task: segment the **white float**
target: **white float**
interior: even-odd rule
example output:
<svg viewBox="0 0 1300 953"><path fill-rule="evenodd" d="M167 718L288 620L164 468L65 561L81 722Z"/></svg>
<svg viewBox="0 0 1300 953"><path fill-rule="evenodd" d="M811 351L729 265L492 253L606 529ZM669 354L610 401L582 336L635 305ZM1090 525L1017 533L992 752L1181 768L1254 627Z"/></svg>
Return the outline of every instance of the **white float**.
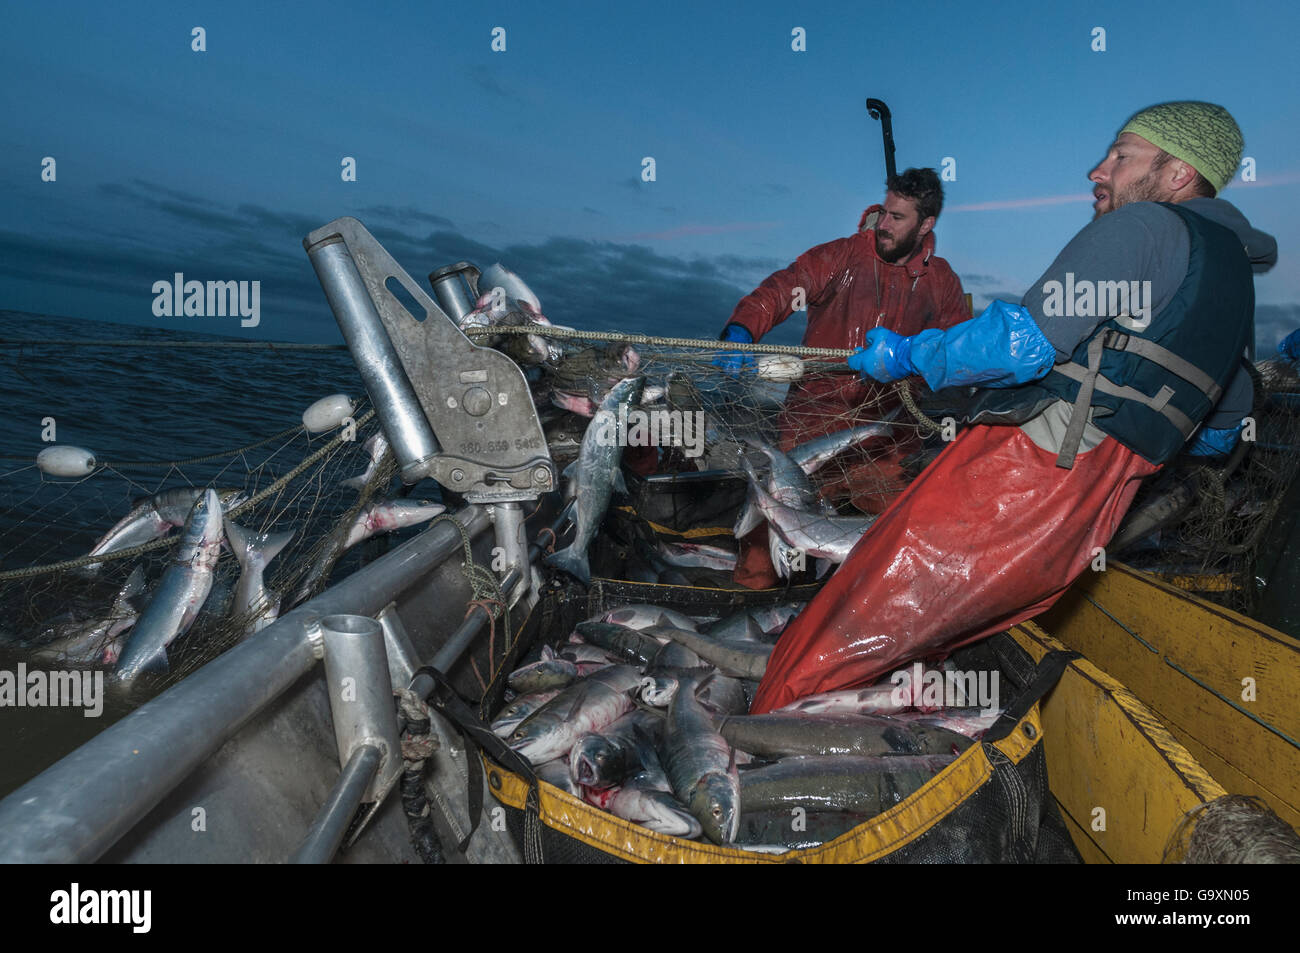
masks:
<svg viewBox="0 0 1300 953"><path fill-rule="evenodd" d="M802 360L792 355L778 354L766 354L758 357L756 362L757 366L756 373L759 379L767 381L796 381L802 378L804 370L804 364Z"/></svg>
<svg viewBox="0 0 1300 953"><path fill-rule="evenodd" d="M52 476L67 477L80 477L88 475L96 468L96 458L92 452L84 448L68 445L55 445L42 450L36 458L36 465L43 472Z"/></svg>
<svg viewBox="0 0 1300 953"><path fill-rule="evenodd" d="M302 415L303 426L311 433L318 433L334 429L353 413L355 406L350 398L344 394L335 394L316 400Z"/></svg>

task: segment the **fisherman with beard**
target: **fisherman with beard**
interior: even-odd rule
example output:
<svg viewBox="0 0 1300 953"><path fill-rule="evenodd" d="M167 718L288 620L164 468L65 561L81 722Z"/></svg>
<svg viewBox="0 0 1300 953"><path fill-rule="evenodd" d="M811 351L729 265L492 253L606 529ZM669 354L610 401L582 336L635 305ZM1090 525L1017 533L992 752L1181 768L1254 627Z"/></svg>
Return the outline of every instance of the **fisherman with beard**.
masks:
<svg viewBox="0 0 1300 953"><path fill-rule="evenodd" d="M755 342L798 309L808 309L804 346L846 349L862 345L870 331L881 328L909 336L927 329L944 329L970 317L960 281L945 259L936 256L934 226L943 204L942 185L934 169L910 169L888 177L885 201L864 211L856 234L813 247L786 268L771 275L738 303L720 339L741 344ZM781 449L865 422L877 421L898 407L894 387L842 374L825 374L792 383L778 425ZM893 438L886 449L868 444L840 458L820 476L820 494L829 501L848 499L862 512L879 513L905 485L900 461L919 448L919 440ZM751 588L765 588L778 582L768 554L766 527L760 527L742 540L735 581ZM737 374L751 359L741 352L723 352L713 362L729 374Z"/></svg>
<svg viewBox="0 0 1300 953"><path fill-rule="evenodd" d="M978 317L946 330L907 335L876 328L848 364L879 383L919 374L932 389L979 386L972 422L872 525L825 587L782 634L751 709L761 714L810 694L870 684L909 660L941 656L1045 611L1094 560L1117 530L1141 482L1185 449L1212 457L1232 450L1251 407L1252 388L1241 361L1253 334L1253 275L1276 263L1276 242L1217 195L1235 175L1243 150L1241 131L1224 107L1202 102L1172 102L1144 109L1129 120L1089 178L1095 185L1095 219L1075 236L1018 304L996 300Z"/></svg>

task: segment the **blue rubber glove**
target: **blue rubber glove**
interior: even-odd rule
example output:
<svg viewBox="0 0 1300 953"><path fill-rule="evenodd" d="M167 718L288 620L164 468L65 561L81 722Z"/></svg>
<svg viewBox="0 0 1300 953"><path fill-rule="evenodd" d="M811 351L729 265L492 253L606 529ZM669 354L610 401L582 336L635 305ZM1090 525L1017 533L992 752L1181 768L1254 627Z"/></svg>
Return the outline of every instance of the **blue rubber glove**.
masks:
<svg viewBox="0 0 1300 953"><path fill-rule="evenodd" d="M1225 456L1233 451L1243 431L1245 420L1231 428L1216 428L1200 427L1186 449L1188 455L1200 457L1210 457Z"/></svg>
<svg viewBox="0 0 1300 953"><path fill-rule="evenodd" d="M884 383L896 381L917 372L908 358L912 340L883 327L877 327L868 332L864 340L864 347L856 349L847 359L847 364L865 378L869 377Z"/></svg>
<svg viewBox="0 0 1300 953"><path fill-rule="evenodd" d="M1026 308L995 299L980 316L956 325L945 331L929 329L907 339L910 345L905 356L916 372L923 377L933 391L955 386L1011 387L1041 378L1049 372L1055 362L1056 350L1043 334Z"/></svg>
<svg viewBox="0 0 1300 953"><path fill-rule="evenodd" d="M1277 347L1278 353L1285 358L1293 361L1300 360L1300 329L1294 331L1280 342Z"/></svg>
<svg viewBox="0 0 1300 953"><path fill-rule="evenodd" d="M751 354L739 351L719 352L713 359L712 363L728 375L737 376L743 368L753 365L753 359ZM753 337L747 328L735 323L729 323L724 330L720 340L741 343L753 343Z"/></svg>

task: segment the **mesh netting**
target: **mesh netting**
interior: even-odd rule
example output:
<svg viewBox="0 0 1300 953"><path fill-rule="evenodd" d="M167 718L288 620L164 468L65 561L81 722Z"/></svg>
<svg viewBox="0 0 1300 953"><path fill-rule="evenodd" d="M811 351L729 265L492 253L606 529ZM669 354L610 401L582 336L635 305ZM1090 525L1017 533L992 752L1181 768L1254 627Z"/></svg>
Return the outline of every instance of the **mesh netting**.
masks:
<svg viewBox="0 0 1300 953"><path fill-rule="evenodd" d="M1118 556L1133 565L1162 575L1212 601L1248 615L1257 614L1263 586L1275 568L1268 555L1284 548L1289 527L1287 494L1300 467L1300 378L1293 363L1277 360L1257 364L1253 429L1228 459L1205 463L1185 454L1142 488L1118 537L1125 544L1112 546Z"/></svg>
<svg viewBox="0 0 1300 953"><path fill-rule="evenodd" d="M109 633L88 642L83 636L89 625L114 613L115 600L135 569L143 570L145 590L129 599L126 614L139 612L176 552L181 532L175 525L155 541L85 560L94 544L141 503L187 488L217 488L226 517L252 534L294 532L291 541L266 565L264 583L281 614L324 587L332 574L342 575L389 548L391 537L377 536L343 550L339 542L366 506L385 497L394 473L391 452L371 440L379 432L376 419L362 406L355 411L355 440L346 428L312 436L300 425L240 448L182 461L111 461L79 480L43 476L33 465L17 466L0 475L0 604L3 608L3 648L7 655L64 666L103 666ZM236 612L235 588L242 570L225 543L209 594L192 627L168 647L169 673L148 679L158 689L181 678L254 631L258 607ZM129 631L117 636L119 651ZM172 509L183 518L188 506Z"/></svg>

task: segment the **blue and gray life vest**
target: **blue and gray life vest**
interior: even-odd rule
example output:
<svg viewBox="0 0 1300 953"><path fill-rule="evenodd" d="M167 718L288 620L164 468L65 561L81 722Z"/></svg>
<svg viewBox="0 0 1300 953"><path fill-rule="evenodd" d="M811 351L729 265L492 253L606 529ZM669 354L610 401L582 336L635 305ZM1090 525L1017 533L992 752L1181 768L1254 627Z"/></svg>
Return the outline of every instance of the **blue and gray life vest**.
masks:
<svg viewBox="0 0 1300 953"><path fill-rule="evenodd" d="M1209 414L1236 372L1253 332L1254 291L1251 267L1240 240L1230 229L1175 204L1160 203L1181 217L1190 233L1190 254L1187 274L1171 301L1142 329L1127 315L1107 320L1076 348L1069 362L1057 364L1043 379L1019 387L982 393L972 418L976 422L1007 422L1027 419L1055 398L1074 405L1057 464L1072 467L1092 407L1094 425L1152 463L1163 464L1174 458L1203 419Z"/></svg>

